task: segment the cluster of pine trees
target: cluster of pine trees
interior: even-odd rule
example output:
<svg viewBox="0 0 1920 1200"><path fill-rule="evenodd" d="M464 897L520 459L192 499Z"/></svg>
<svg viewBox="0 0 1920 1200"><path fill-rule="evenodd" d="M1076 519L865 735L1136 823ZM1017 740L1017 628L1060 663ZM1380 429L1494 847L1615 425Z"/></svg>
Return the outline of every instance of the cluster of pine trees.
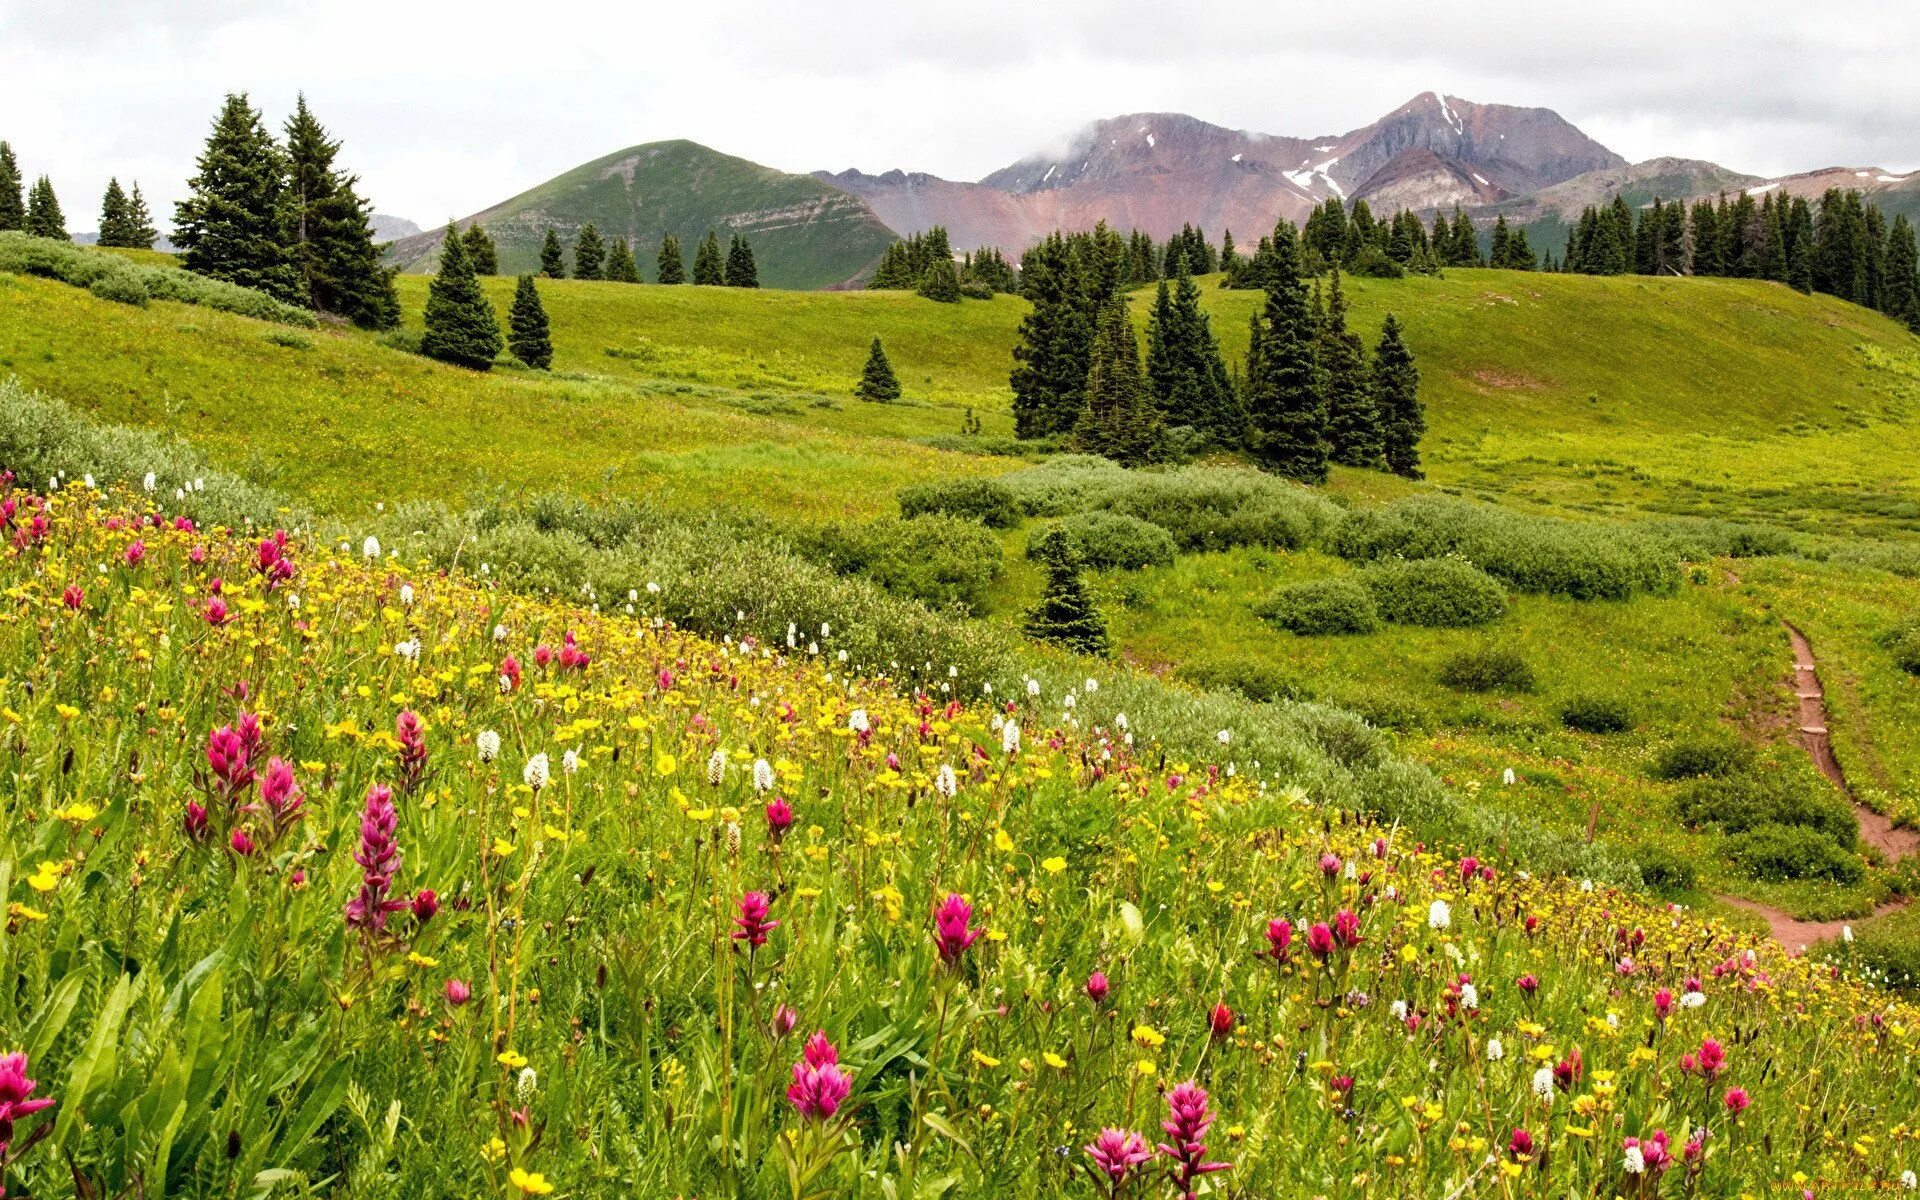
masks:
<svg viewBox="0 0 1920 1200"><path fill-rule="evenodd" d="M541 275L549 278L642 283L636 243L623 236L606 239L590 221L576 233L569 270L567 251L556 229L547 228L540 253ZM729 249L723 256L717 235L711 230L696 249L691 279L694 284L751 288L759 287L756 259L747 238L735 233ZM689 281L682 243L676 235L665 235L655 260L656 282L675 286Z"/></svg>
<svg viewBox="0 0 1920 1200"><path fill-rule="evenodd" d="M965 297L986 299L997 293L1014 293L1018 286L1016 273L998 249L990 247L966 254L957 263L946 228L936 226L891 244L881 258L869 287L874 289L912 290L927 298L943 302L956 302Z"/></svg>
<svg viewBox="0 0 1920 1200"><path fill-rule="evenodd" d="M116 178L111 178L103 198L97 244L106 247L150 249L159 236L137 181L130 194L123 189Z"/></svg>
<svg viewBox="0 0 1920 1200"><path fill-rule="evenodd" d="M1806 292L1819 292L1881 311L1920 331L1920 262L1914 227L1903 214L1888 219L1857 190L1828 189L1815 206L1802 197L1744 192L1731 201L1725 194L1691 203L1658 199L1635 212L1620 195L1604 206L1588 206L1570 235L1561 269L1578 273L1724 276L1776 280Z"/></svg>
<svg viewBox="0 0 1920 1200"><path fill-rule="evenodd" d="M1309 268L1299 230L1284 220L1263 243L1267 301L1253 319L1250 350L1241 379L1231 375L1182 254L1174 256L1175 279L1161 281L1148 320L1144 361L1126 307L1126 290L1134 284L1132 244L1101 225L1089 234L1053 235L1027 252L1022 264L1022 291L1033 307L1020 326L1011 379L1018 437L1052 437L1130 465L1157 462L1201 445L1246 452L1269 468L1310 483L1325 480L1329 462L1389 469L1412 478L1420 475L1418 445L1425 428L1416 368L1391 315L1373 356L1346 324L1346 304L1336 263L1324 296L1317 281L1308 289Z"/></svg>
<svg viewBox="0 0 1920 1200"><path fill-rule="evenodd" d="M0 140L0 231L18 231L41 237L70 241L63 212L49 178L42 174L30 187L26 186L14 152L9 143Z"/></svg>
<svg viewBox="0 0 1920 1200"><path fill-rule="evenodd" d="M474 247L479 244L491 257L494 245L477 224L464 233L450 220L444 236L438 270L429 286L420 351L429 357L475 370L489 370L504 346L496 313L478 280L481 274ZM504 345L523 365L536 369L548 369L553 358L549 321L532 275L518 277Z"/></svg>
<svg viewBox="0 0 1920 1200"><path fill-rule="evenodd" d="M1433 274L1445 267L1494 267L1531 271L1537 264L1524 230L1509 230L1503 215L1496 220L1489 254L1482 256L1476 227L1457 205L1451 215L1435 212L1431 229L1411 210L1400 210L1385 220L1376 219L1366 199L1357 199L1349 206L1337 197L1330 197L1310 215L1301 230L1301 251L1308 274L1319 274L1335 268L1351 273L1396 278L1406 273ZM1227 274L1223 287L1265 288L1276 263L1277 248L1273 238L1263 238L1252 256L1244 261L1229 254L1222 265Z"/></svg>
<svg viewBox="0 0 1920 1200"><path fill-rule="evenodd" d="M356 193L357 178L334 165L340 146L315 119L303 96L285 127L285 145L274 138L244 93L228 95L189 183L189 196L176 206L174 239L189 270L260 290L281 300L337 315L369 328L392 328L400 319L392 269L383 264L370 222L371 205Z"/></svg>

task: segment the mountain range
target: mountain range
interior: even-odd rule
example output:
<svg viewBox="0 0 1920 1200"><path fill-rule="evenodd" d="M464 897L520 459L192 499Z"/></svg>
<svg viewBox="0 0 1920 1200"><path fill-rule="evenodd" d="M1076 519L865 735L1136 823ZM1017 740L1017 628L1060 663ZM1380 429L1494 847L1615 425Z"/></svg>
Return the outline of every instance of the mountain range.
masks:
<svg viewBox="0 0 1920 1200"><path fill-rule="evenodd" d="M680 237L688 253L707 230L746 234L755 246L763 282L786 287L846 287L864 279L893 238L944 225L957 252L992 245L1015 254L1055 229L1084 230L1103 220L1119 230L1140 229L1162 240L1191 223L1216 240L1229 228L1247 245L1283 218L1298 222L1327 198L1366 199L1376 213L1463 209L1482 227L1500 217L1529 230L1535 249L1558 248L1582 208L1622 195L1634 205L1745 190L1816 197L1828 187L1858 187L1888 211L1920 216L1920 174L1842 166L1769 180L1698 160L1658 158L1633 165L1550 109L1486 104L1428 91L1365 126L1337 134L1300 138L1229 129L1180 113L1136 113L1096 121L1045 152L1024 157L971 183L906 170L784 173L686 141L652 142L597 159L460 222L482 221L500 245L502 271L534 270L540 240L549 226L568 239L589 220L604 234L629 237L645 261L669 232ZM396 241L392 256L404 269L431 270L440 234L432 231Z"/></svg>

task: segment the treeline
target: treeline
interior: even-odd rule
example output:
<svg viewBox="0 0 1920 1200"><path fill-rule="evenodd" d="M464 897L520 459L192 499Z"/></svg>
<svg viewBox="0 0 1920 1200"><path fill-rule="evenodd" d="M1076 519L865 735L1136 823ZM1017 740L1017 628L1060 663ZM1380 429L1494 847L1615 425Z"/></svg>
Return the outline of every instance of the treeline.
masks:
<svg viewBox="0 0 1920 1200"><path fill-rule="evenodd" d="M27 187L11 145L0 140L0 231L19 231L34 236L71 241L64 214L50 179L43 174ZM101 246L150 249L159 236L137 181L129 194L114 177L109 184L104 195L97 244Z"/></svg>
<svg viewBox="0 0 1920 1200"><path fill-rule="evenodd" d="M1136 284L1134 242L1101 225L1088 234L1055 234L1026 252L1021 271L1022 293L1034 306L1019 327L1011 379L1017 437L1059 439L1074 448L1132 465L1169 461L1208 449L1243 452L1265 467L1303 482L1323 482L1332 462L1420 477L1419 442L1425 428L1416 367L1391 314L1372 355L1349 327L1338 262L1331 265L1323 288L1298 228L1283 220L1263 243L1259 265L1267 301L1252 319L1249 354L1237 376L1224 359L1183 254L1174 258L1175 278L1161 281L1148 320L1144 359L1128 313L1126 292Z"/></svg>
<svg viewBox="0 0 1920 1200"><path fill-rule="evenodd" d="M590 221L577 232L571 251L571 269L568 251L555 228L547 227L540 252L540 275L547 278L642 283L637 239L604 237ZM696 249L691 276L693 284L753 288L759 287L757 264L750 243L744 235L734 234L724 255L716 233L710 230ZM689 280L682 242L676 235L666 235L655 257L655 282L677 286ZM497 275L497 255L491 237L476 221L462 236L478 275Z"/></svg>
<svg viewBox="0 0 1920 1200"><path fill-rule="evenodd" d="M1743 192L1731 201L1725 194L1691 203L1656 201L1636 212L1619 195L1605 206L1588 206L1570 235L1561 269L1584 274L1692 275L1766 279L1782 282L1804 292L1826 294L1886 313L1920 332L1920 261L1913 224L1902 214L1890 220L1857 190L1827 189L1816 206L1803 197Z"/></svg>
<svg viewBox="0 0 1920 1200"><path fill-rule="evenodd" d="M882 290L910 290L935 301L956 302L965 297L987 299L996 294L1012 294L1018 291L1018 275L998 248L987 247L956 258L951 248L948 232L942 225L930 229L891 244L881 258L869 287Z"/></svg>
<svg viewBox="0 0 1920 1200"><path fill-rule="evenodd" d="M1366 199L1355 199L1350 206L1337 197L1330 197L1311 213L1301 230L1301 250L1307 274L1319 274L1335 268L1354 274L1398 279L1408 273L1435 274L1445 267L1493 267L1532 271L1538 264L1524 229L1509 229L1503 216L1496 220L1488 254L1482 255L1476 228L1457 205L1450 216L1436 212L1430 229L1412 210L1401 210L1386 218L1376 219ZM1223 266L1227 276L1223 286L1265 288L1271 278L1279 251L1273 238L1263 238L1252 256L1244 262L1231 258Z"/></svg>

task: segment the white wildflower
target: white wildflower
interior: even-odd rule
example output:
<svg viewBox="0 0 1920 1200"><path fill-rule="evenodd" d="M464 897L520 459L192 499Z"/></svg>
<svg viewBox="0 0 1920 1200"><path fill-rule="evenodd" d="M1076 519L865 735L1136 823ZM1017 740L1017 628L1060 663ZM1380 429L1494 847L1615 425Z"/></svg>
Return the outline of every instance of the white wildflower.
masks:
<svg viewBox="0 0 1920 1200"><path fill-rule="evenodd" d="M1435 930L1445 930L1451 926L1451 914L1450 907L1445 900L1435 898L1430 905L1428 917L1428 925Z"/></svg>
<svg viewBox="0 0 1920 1200"><path fill-rule="evenodd" d="M1216 739L1220 745L1225 746L1229 745L1231 740L1231 734L1229 730L1225 729L1217 730Z"/></svg>
<svg viewBox="0 0 1920 1200"><path fill-rule="evenodd" d="M1551 1099L1554 1093L1555 1084L1552 1068L1544 1066L1535 1071L1532 1081L1532 1090L1537 1097L1544 1099Z"/></svg>
<svg viewBox="0 0 1920 1200"><path fill-rule="evenodd" d="M1090 695L1097 693L1099 689L1099 681L1092 677L1088 677L1084 682L1083 688L1086 693Z"/></svg>
<svg viewBox="0 0 1920 1200"><path fill-rule="evenodd" d="M411 607L414 603L415 593L411 584L403 584L400 589L399 596L401 602L403 606Z"/></svg>
<svg viewBox="0 0 1920 1200"><path fill-rule="evenodd" d="M658 595L661 591L660 585L656 582L649 581L645 588L650 595Z"/></svg>
<svg viewBox="0 0 1920 1200"><path fill-rule="evenodd" d="M1623 1170L1630 1175L1641 1175L1645 1170L1646 1165L1642 1150L1637 1146L1626 1148L1623 1159Z"/></svg>
<svg viewBox="0 0 1920 1200"><path fill-rule="evenodd" d="M145 491L150 492L155 491L157 483L156 474L150 471L145 474L143 481L143 487Z"/></svg>
<svg viewBox="0 0 1920 1200"><path fill-rule="evenodd" d="M1479 1008L1479 999L1476 985L1470 983L1463 983L1460 989L1460 1003L1462 1007L1471 1010Z"/></svg>
<svg viewBox="0 0 1920 1200"><path fill-rule="evenodd" d="M531 1101L537 1088L537 1075L534 1069L529 1066L522 1069L517 1076L515 1088L516 1098L520 1104L525 1105Z"/></svg>
<svg viewBox="0 0 1920 1200"><path fill-rule="evenodd" d="M934 786L936 792L943 797L950 800L957 794L958 788L957 776L950 765L942 764L935 777Z"/></svg>
<svg viewBox="0 0 1920 1200"><path fill-rule="evenodd" d="M773 768L765 758L757 758L752 765L752 773L753 785L757 793L764 793L769 791L774 787L775 778Z"/></svg>
<svg viewBox="0 0 1920 1200"><path fill-rule="evenodd" d="M578 749L568 749L562 755L562 767L564 772L570 775L576 773L580 765L580 755Z"/></svg>
<svg viewBox="0 0 1920 1200"><path fill-rule="evenodd" d="M1905 1189L1910 1191L1920 1189L1920 1178L1913 1169L1903 1171L1900 1177L1900 1182Z"/></svg>
<svg viewBox="0 0 1920 1200"><path fill-rule="evenodd" d="M1498 1037L1489 1039L1486 1048L1486 1055L1489 1061L1497 1062L1504 1059L1504 1046Z"/></svg>
<svg viewBox="0 0 1920 1200"><path fill-rule="evenodd" d="M1854 941L1854 934L1850 924L1843 926L1841 933L1843 941L1850 944Z"/></svg>
<svg viewBox="0 0 1920 1200"><path fill-rule="evenodd" d="M381 548L377 537L370 535L365 538L362 548L363 556L370 560L378 559L381 554Z"/></svg>
<svg viewBox="0 0 1920 1200"><path fill-rule="evenodd" d="M1516 775L1514 770L1510 767L1504 769L1502 776L1502 781L1503 785L1510 786L1516 782Z"/></svg>
<svg viewBox="0 0 1920 1200"><path fill-rule="evenodd" d="M1027 678L1027 692L1030 697L1037 697L1040 693L1041 688L1038 679Z"/></svg>
<svg viewBox="0 0 1920 1200"><path fill-rule="evenodd" d="M848 729L857 734L864 734L870 732L870 722L865 708L855 708L850 714L848 720Z"/></svg>
<svg viewBox="0 0 1920 1200"><path fill-rule="evenodd" d="M543 752L535 754L526 764L523 773L523 781L531 788L537 791L547 786L551 780L550 764L547 754Z"/></svg>
<svg viewBox="0 0 1920 1200"><path fill-rule="evenodd" d="M501 741L500 736L497 732L490 730L479 732L476 738L476 749L480 759L483 763L495 761L500 751Z"/></svg>
<svg viewBox="0 0 1920 1200"><path fill-rule="evenodd" d="M1002 728L1002 746L1004 754L1011 755L1017 753L1020 748L1020 730L1017 722L1007 721Z"/></svg>
<svg viewBox="0 0 1920 1200"><path fill-rule="evenodd" d="M396 656L406 658L411 662L417 664L419 660L421 651L421 644L418 638L413 638L395 644L393 649Z"/></svg>
<svg viewBox="0 0 1920 1200"><path fill-rule="evenodd" d="M1117 712L1114 718L1115 727L1123 733L1129 729L1129 720L1124 712Z"/></svg>
<svg viewBox="0 0 1920 1200"><path fill-rule="evenodd" d="M1406 1020L1409 1010L1407 1002L1403 1000L1395 1000L1390 1006L1389 1011L1394 1020L1401 1022Z"/></svg>
<svg viewBox="0 0 1920 1200"><path fill-rule="evenodd" d="M709 756L706 773L708 783L712 786L718 787L723 781L728 759L723 749L716 748Z"/></svg>
<svg viewBox="0 0 1920 1200"><path fill-rule="evenodd" d="M1703 992L1695 991L1688 991L1681 996L1679 1002L1682 1008L1700 1008L1706 1003L1706 997Z"/></svg>

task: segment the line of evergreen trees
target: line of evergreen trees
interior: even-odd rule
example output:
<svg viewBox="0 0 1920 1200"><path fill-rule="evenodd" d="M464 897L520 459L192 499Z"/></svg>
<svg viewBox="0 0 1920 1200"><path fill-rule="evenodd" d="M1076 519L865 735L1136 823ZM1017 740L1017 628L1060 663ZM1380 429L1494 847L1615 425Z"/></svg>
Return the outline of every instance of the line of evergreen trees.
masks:
<svg viewBox="0 0 1920 1200"><path fill-rule="evenodd" d="M7 142L0 140L0 231L18 231L41 237L70 240L62 208L49 178L42 174L30 186L26 185L13 150Z"/></svg>
<svg viewBox="0 0 1920 1200"><path fill-rule="evenodd" d="M602 280L629 283L643 283L636 253L637 244L624 236L605 239L590 221L575 235L570 273L565 248L556 229L546 229L540 254L541 276L556 279ZM691 279L694 284L751 288L759 287L756 259L746 236L735 233L724 256L716 233L710 231L696 249ZM689 281L681 240L675 235L665 235L655 259L656 282L675 286Z"/></svg>
<svg viewBox="0 0 1920 1200"><path fill-rule="evenodd" d="M1147 320L1147 352L1143 362L1127 306L1136 243L1101 225L1088 234L1054 234L1028 251L1022 263L1022 291L1033 307L1019 327L1011 379L1017 437L1062 439L1076 448L1132 465L1162 461L1206 447L1246 452L1265 467L1305 482L1322 482L1330 462L1387 469L1416 479L1420 474L1419 443L1425 429L1416 367L1391 314L1372 357L1349 327L1338 265L1332 266L1325 293L1310 268L1300 230L1283 220L1263 243L1267 299L1252 321L1249 351L1241 379L1230 373L1183 256L1175 256L1175 279L1161 282Z"/></svg>
<svg viewBox="0 0 1920 1200"><path fill-rule="evenodd" d="M392 328L400 319L392 269L383 264L370 222L371 205L356 193L357 178L334 165L341 143L327 135L302 96L285 127L285 145L276 139L243 93L227 95L189 184L189 196L176 206L174 239L189 270L260 290L281 300L337 315L369 328Z"/></svg>
<svg viewBox="0 0 1920 1200"><path fill-rule="evenodd" d="M123 189L116 178L111 178L103 197L97 244L106 247L150 249L159 236L137 181L130 194Z"/></svg>
<svg viewBox="0 0 1920 1200"><path fill-rule="evenodd" d="M1765 279L1783 282L1804 292L1818 292L1879 310L1920 332L1920 261L1913 224L1902 214L1889 220L1856 189L1828 189L1815 206L1805 198L1747 191L1730 200L1725 193L1688 203L1658 199L1636 211L1618 194L1607 205L1587 207L1569 236L1562 270L1586 274L1694 275Z"/></svg>
<svg viewBox="0 0 1920 1200"><path fill-rule="evenodd" d="M868 287L885 290L912 290L930 299L952 303L964 297L987 299L997 293L1010 294L1018 292L1018 275L998 248L986 247L955 258L946 228L938 225L888 245Z"/></svg>

